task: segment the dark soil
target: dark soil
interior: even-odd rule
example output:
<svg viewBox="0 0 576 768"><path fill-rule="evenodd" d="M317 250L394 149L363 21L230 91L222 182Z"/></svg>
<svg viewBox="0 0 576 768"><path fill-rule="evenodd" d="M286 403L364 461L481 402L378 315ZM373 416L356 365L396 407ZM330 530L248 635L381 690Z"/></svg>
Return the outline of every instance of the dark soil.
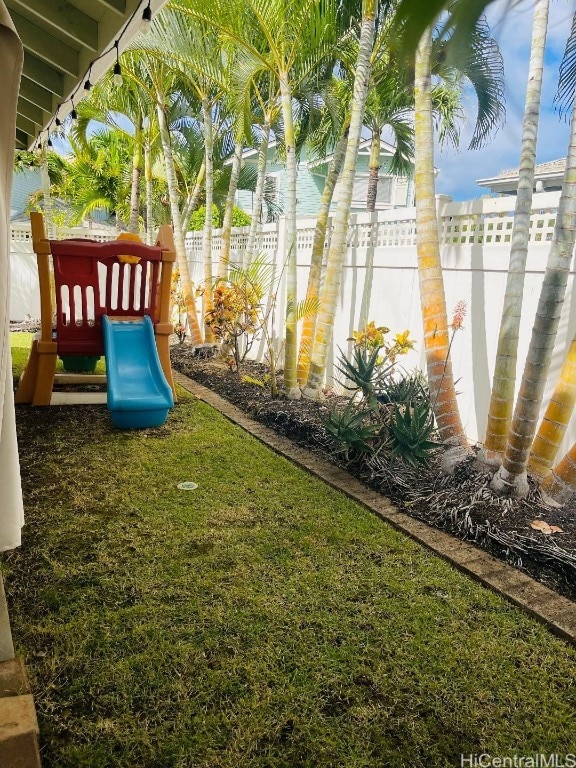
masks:
<svg viewBox="0 0 576 768"><path fill-rule="evenodd" d="M452 477L442 477L435 462L428 467L415 470L399 462L391 466L377 460L370 463L346 462L336 448L322 422L336 402L331 396L321 403L271 396L269 387L242 381L241 376L217 359L206 358L207 351L195 352L189 345L177 344L171 350L172 362L175 369L219 394L258 421L299 444L322 454L386 495L400 509L410 515L462 538L474 542L495 556L519 568L561 594L576 601L576 498L561 509L552 509L544 503L536 486L532 485L528 498L521 501L494 497L488 486L490 476L477 474L473 468L473 459L463 463ZM258 363L246 362L241 373L264 383L267 372L266 367ZM561 528L562 532L546 535L531 528L530 524L538 519Z"/></svg>

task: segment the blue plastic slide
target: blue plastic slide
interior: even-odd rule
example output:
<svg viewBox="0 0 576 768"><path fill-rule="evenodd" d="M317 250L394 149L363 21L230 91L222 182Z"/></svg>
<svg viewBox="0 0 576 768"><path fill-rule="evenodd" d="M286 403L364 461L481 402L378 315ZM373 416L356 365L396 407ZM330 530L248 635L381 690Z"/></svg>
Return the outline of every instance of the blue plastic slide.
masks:
<svg viewBox="0 0 576 768"><path fill-rule="evenodd" d="M135 429L161 426L166 421L168 411L174 404L172 391L164 375L157 352L152 322L149 315L137 320L110 319L106 314L102 316L107 375L107 402L114 425L121 429Z"/></svg>

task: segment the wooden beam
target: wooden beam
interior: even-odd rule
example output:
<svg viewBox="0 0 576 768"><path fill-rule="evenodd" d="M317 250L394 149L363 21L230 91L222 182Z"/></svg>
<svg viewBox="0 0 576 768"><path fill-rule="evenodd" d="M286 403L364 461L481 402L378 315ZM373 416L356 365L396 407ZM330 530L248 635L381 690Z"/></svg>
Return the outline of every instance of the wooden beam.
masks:
<svg viewBox="0 0 576 768"><path fill-rule="evenodd" d="M24 132L17 128L16 131L16 144L17 148L22 149L27 149L30 143L30 137Z"/></svg>
<svg viewBox="0 0 576 768"><path fill-rule="evenodd" d="M12 12L11 16L25 49L30 51L40 58L48 63L58 70L67 73L74 77L79 77L79 60L78 52L17 13Z"/></svg>
<svg viewBox="0 0 576 768"><path fill-rule="evenodd" d="M2 578L0 575L0 662L14 659L15 655L11 632L4 588Z"/></svg>
<svg viewBox="0 0 576 768"><path fill-rule="evenodd" d="M44 111L30 102L23 98L18 98L17 113L22 115L35 123L39 125L43 124L44 116Z"/></svg>
<svg viewBox="0 0 576 768"><path fill-rule="evenodd" d="M20 85L20 97L26 100L47 112L53 113L53 100L52 93L39 85L25 76L23 76Z"/></svg>
<svg viewBox="0 0 576 768"><path fill-rule="evenodd" d="M32 121L22 115L18 114L16 123L18 128L25 132L29 136L35 138L40 131L40 126L36 124Z"/></svg>
<svg viewBox="0 0 576 768"><path fill-rule="evenodd" d="M62 98L64 94L64 79L63 75L51 66L32 55L26 51L24 56L23 75L43 87Z"/></svg>
<svg viewBox="0 0 576 768"><path fill-rule="evenodd" d="M95 0L101 5L103 5L107 8L121 15L125 15L126 11L126 0Z"/></svg>
<svg viewBox="0 0 576 768"><path fill-rule="evenodd" d="M40 27L48 27L51 32L63 33L73 43L77 40L93 51L97 51L98 43L98 22L65 0L36 0L32 3L27 0L8 0L7 7L13 11L23 11L40 23Z"/></svg>

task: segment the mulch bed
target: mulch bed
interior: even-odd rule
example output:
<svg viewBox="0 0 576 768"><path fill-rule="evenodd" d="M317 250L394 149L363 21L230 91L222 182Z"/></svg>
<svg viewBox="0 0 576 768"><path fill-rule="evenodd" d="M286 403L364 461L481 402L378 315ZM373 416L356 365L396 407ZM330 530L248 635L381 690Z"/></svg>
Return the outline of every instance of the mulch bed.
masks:
<svg viewBox="0 0 576 768"><path fill-rule="evenodd" d="M522 501L495 498L488 488L489 477L475 473L472 459L460 465L452 477L441 477L436 464L415 470L399 464L392 466L376 461L369 465L343 462L322 423L334 404L331 398L320 404L306 400L293 401L284 397L272 398L268 387L242 381L238 374L216 358L207 357L206 350L195 351L187 344L175 344L171 349L172 362L175 369L220 395L261 423L307 448L320 453L384 494L402 511L427 523L466 540L473 541L491 554L519 568L561 594L576 601L576 497L562 509L552 509L543 502L536 486L532 484L529 496ZM259 363L246 362L241 373L263 381L268 370ZM541 520L561 528L562 532L546 535L531 528L530 522Z"/></svg>

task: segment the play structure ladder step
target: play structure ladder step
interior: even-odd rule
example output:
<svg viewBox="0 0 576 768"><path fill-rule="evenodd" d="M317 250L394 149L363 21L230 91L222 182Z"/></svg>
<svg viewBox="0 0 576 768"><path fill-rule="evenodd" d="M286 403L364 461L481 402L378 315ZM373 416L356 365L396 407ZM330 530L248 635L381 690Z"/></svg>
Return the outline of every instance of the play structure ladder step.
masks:
<svg viewBox="0 0 576 768"><path fill-rule="evenodd" d="M78 392L53 392L51 396L50 405L54 406L59 405L98 405L107 403L107 393L105 392L88 393Z"/></svg>
<svg viewBox="0 0 576 768"><path fill-rule="evenodd" d="M107 382L107 378L105 374L61 374L59 373L55 375L55 381L57 384L68 385L105 385Z"/></svg>

